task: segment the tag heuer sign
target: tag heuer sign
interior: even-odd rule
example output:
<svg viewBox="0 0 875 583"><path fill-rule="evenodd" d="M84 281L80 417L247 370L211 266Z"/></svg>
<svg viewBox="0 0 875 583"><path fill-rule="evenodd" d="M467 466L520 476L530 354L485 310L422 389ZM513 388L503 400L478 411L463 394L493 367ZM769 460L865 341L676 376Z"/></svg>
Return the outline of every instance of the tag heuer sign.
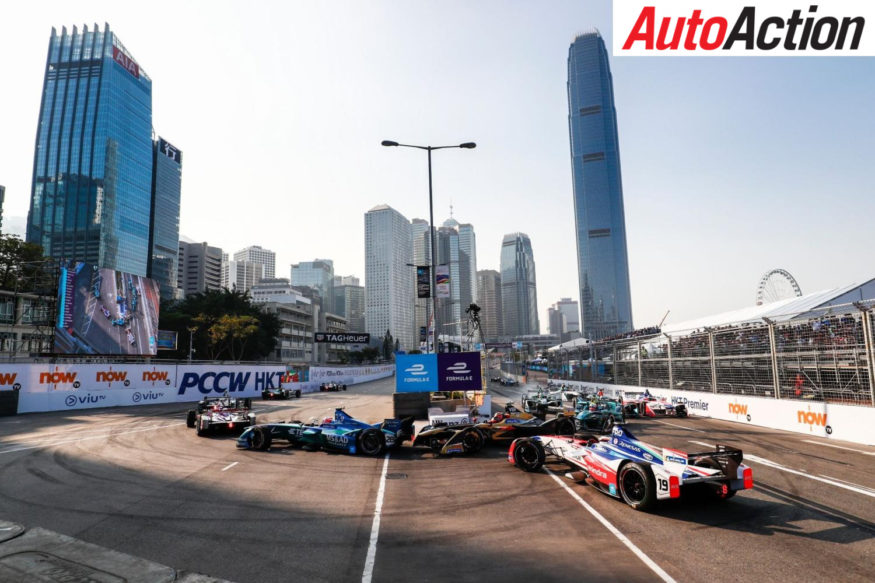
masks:
<svg viewBox="0 0 875 583"><path fill-rule="evenodd" d="M334 343L363 344L368 344L370 341L370 333L324 333L316 332L314 335L315 342Z"/></svg>

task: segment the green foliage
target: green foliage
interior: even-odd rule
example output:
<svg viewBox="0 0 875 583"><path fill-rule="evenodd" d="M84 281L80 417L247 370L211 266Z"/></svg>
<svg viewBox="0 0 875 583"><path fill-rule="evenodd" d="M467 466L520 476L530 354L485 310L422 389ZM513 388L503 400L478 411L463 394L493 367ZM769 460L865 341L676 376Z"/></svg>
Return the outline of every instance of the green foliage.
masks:
<svg viewBox="0 0 875 583"><path fill-rule="evenodd" d="M393 352L394 342L393 338L388 328L383 339L382 346L382 355L385 360L390 360Z"/></svg>
<svg viewBox="0 0 875 583"><path fill-rule="evenodd" d="M58 267L56 263L49 259L44 259L42 248L38 244L24 242L17 235L0 234L0 289L12 291L54 294L56 290L52 289Z"/></svg>
<svg viewBox="0 0 875 583"><path fill-rule="evenodd" d="M194 351L193 358L197 360L257 360L269 357L273 354L280 325L276 315L261 311L257 305L252 304L247 293L225 290L217 291L211 290L204 293L192 295L179 302L162 302L159 327L163 330L175 330L178 334L178 350L171 356L178 359L187 359L190 338Z"/></svg>

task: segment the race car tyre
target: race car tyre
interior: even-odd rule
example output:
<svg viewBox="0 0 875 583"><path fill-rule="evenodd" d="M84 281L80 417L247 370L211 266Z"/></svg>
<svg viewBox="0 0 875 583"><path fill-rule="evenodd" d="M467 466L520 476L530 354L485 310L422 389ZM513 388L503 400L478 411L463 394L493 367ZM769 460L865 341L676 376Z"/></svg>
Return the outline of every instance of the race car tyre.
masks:
<svg viewBox="0 0 875 583"><path fill-rule="evenodd" d="M346 384L343 384L342 386L342 390L345 391L347 390L347 388Z"/></svg>
<svg viewBox="0 0 875 583"><path fill-rule="evenodd" d="M201 437L205 436L208 434L210 427L208 423L203 423L199 421L196 424L197 435Z"/></svg>
<svg viewBox="0 0 875 583"><path fill-rule="evenodd" d="M727 500L733 497L737 491L728 489L728 484L722 483L715 483L704 483L700 484L700 491L712 498L718 500ZM714 469L721 469L720 465L714 460L707 458L695 460L692 465Z"/></svg>
<svg viewBox="0 0 875 583"><path fill-rule="evenodd" d="M252 441L251 441L253 449L265 451L269 449L272 443L272 436L268 427L255 427L253 430Z"/></svg>
<svg viewBox="0 0 875 583"><path fill-rule="evenodd" d="M576 428L573 420L567 417L565 417L557 420L555 427L556 435L571 436L576 432Z"/></svg>
<svg viewBox="0 0 875 583"><path fill-rule="evenodd" d="M299 389L298 388L295 392L295 398L300 398L301 396L301 390Z"/></svg>
<svg viewBox="0 0 875 583"><path fill-rule="evenodd" d="M267 391L263 391L262 394L262 399L264 400L268 400L270 397L270 393Z"/></svg>
<svg viewBox="0 0 875 583"><path fill-rule="evenodd" d="M615 422L612 415L608 415L604 421L603 430L604 433L611 433Z"/></svg>
<svg viewBox="0 0 875 583"><path fill-rule="evenodd" d="M290 396L290 394L288 390L284 390L283 389L282 394L283 399L288 399Z"/></svg>
<svg viewBox="0 0 875 583"><path fill-rule="evenodd" d="M363 455L375 456L379 455L383 452L385 445L384 437L381 430L371 427L362 431L358 437L358 449Z"/></svg>
<svg viewBox="0 0 875 583"><path fill-rule="evenodd" d="M252 414L250 414L248 418L248 425L246 426L255 426L256 424L256 416Z"/></svg>
<svg viewBox="0 0 875 583"><path fill-rule="evenodd" d="M687 411L685 406L677 406L675 410L676 412L676 416L679 418L684 418L688 416Z"/></svg>
<svg viewBox="0 0 875 583"><path fill-rule="evenodd" d="M186 424L188 428L194 428L196 424L196 413L194 410L190 410L187 415Z"/></svg>
<svg viewBox="0 0 875 583"><path fill-rule="evenodd" d="M618 486L622 498L628 505L637 510L646 510L654 504L656 498L655 493L655 481L650 468L633 462L624 465L620 470L618 476Z"/></svg>
<svg viewBox="0 0 875 583"><path fill-rule="evenodd" d="M541 443L528 439L523 439L516 444L513 456L515 465L528 472L536 472L541 468L545 460L545 452Z"/></svg>
<svg viewBox="0 0 875 583"><path fill-rule="evenodd" d="M485 439L482 433L478 429L470 428L465 430L461 438L461 442L464 449L465 453L470 454L478 453L485 443Z"/></svg>

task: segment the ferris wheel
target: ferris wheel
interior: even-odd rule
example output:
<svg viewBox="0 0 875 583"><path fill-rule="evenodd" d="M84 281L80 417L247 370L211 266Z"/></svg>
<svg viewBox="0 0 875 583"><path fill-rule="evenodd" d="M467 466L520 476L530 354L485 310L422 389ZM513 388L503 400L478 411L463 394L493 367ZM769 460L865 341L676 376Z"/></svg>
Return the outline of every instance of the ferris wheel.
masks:
<svg viewBox="0 0 875 583"><path fill-rule="evenodd" d="M757 287L756 298L756 305L762 305L789 298L802 296L801 289L793 276L788 271L778 268L776 269L771 269L762 276Z"/></svg>

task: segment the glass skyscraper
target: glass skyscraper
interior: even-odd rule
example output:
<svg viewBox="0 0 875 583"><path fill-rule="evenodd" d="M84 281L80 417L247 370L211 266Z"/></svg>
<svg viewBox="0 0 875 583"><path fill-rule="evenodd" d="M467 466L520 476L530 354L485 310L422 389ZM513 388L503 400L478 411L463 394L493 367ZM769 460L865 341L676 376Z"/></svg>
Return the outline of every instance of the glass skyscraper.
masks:
<svg viewBox="0 0 875 583"><path fill-rule="evenodd" d="M617 124L608 54L603 39L597 31L578 36L570 46L568 61L568 102L580 295L581 333L584 338L598 339L632 330L632 316Z"/></svg>
<svg viewBox="0 0 875 583"><path fill-rule="evenodd" d="M172 299L176 296L179 246L179 230L182 152L161 137L153 143L152 204L150 216L149 246L150 250L147 276L156 280L159 284L161 299Z"/></svg>
<svg viewBox="0 0 875 583"><path fill-rule="evenodd" d="M501 303L503 324L503 333L509 337L540 334L537 306L536 274L531 241L525 233L512 233L504 236L500 255L501 283Z"/></svg>
<svg viewBox="0 0 875 583"><path fill-rule="evenodd" d="M45 255L77 260L145 276L148 266L152 171L152 139L151 80L106 24L103 31L98 27L56 31L53 27L49 44L36 140L31 201L26 239L42 245Z"/></svg>

